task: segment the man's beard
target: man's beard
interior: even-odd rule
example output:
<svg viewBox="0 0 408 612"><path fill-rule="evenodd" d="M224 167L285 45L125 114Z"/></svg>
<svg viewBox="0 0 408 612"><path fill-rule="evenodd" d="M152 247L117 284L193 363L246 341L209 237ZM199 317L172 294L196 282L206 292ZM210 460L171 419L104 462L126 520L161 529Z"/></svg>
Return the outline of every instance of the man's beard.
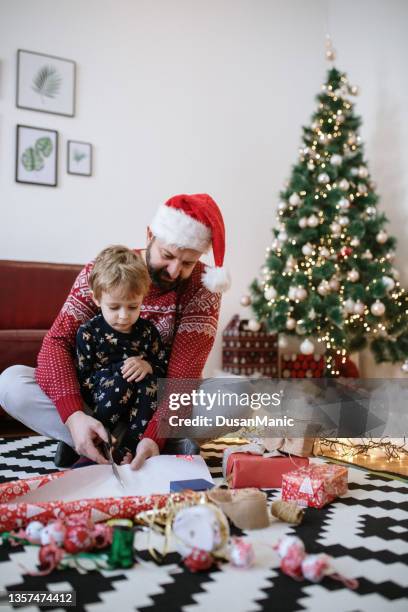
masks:
<svg viewBox="0 0 408 612"><path fill-rule="evenodd" d="M185 284L187 279L182 279L180 275L175 279L172 279L167 272L166 267L158 268L154 267L151 262L151 246L154 239L148 244L146 251L146 264L148 271L150 277L153 284L163 291L166 292L174 290Z"/></svg>

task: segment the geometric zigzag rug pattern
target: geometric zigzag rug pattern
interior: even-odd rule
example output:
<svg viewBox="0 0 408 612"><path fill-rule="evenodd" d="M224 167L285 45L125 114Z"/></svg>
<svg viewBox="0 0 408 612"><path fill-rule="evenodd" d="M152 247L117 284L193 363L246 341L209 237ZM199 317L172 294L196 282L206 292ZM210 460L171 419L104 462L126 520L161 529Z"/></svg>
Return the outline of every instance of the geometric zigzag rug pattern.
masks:
<svg viewBox="0 0 408 612"><path fill-rule="evenodd" d="M179 561L179 556L171 549L160 566L150 559L146 534L137 534L136 547L143 561L130 570L98 571L84 571L74 568L54 572L46 577L33 577L26 574L19 564L35 570L38 552L35 547L0 545L0 592L32 590L39 591L76 590L78 612L136 611L145 612L213 612L225 609L235 612L277 611L386 612L406 612L408 608L408 486L403 482L350 467L349 472L349 491L347 495L320 510L308 508L302 525L297 527L275 522L266 529L244 532L232 527L232 533L243 536L253 543L257 561L250 570L242 570L223 564L203 573L190 573ZM297 582L281 573L272 545L284 534L300 536L309 553L325 552L333 557L337 572L359 579L359 588L355 591L348 590L339 583L326 578L321 583ZM53 461L56 443L44 437L34 436L18 439L0 439L0 482L56 471ZM215 479L219 477L223 444L205 446L203 454ZM269 502L280 497L280 490L267 490ZM150 543L160 550L160 536L153 536ZM32 611L42 609L32 605L23 609ZM53 610L71 609L59 606ZM12 609L1 605L2 610Z"/></svg>

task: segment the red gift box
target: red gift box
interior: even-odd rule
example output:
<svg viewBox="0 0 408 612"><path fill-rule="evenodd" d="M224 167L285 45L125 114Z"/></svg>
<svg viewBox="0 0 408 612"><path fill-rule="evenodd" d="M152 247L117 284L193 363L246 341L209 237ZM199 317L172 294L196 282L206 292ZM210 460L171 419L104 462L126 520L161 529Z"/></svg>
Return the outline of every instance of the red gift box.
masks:
<svg viewBox="0 0 408 612"><path fill-rule="evenodd" d="M285 474L282 478L282 500L289 501L294 501L305 503L309 506L317 508L321 508L338 497L346 493L348 489L348 469L342 466L330 464L313 464Z"/></svg>
<svg viewBox="0 0 408 612"><path fill-rule="evenodd" d="M232 453L228 459L226 471L228 484L232 488L256 487L259 488L280 488L282 485L282 479L283 475L298 468L309 465L309 459L306 457L291 457L281 456L267 457L245 453Z"/></svg>

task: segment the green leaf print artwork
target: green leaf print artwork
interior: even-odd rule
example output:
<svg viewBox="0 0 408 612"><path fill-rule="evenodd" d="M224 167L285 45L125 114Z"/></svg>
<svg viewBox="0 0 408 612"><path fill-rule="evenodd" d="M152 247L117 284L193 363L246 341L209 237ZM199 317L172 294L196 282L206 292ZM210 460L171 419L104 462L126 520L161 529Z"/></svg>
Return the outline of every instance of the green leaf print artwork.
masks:
<svg viewBox="0 0 408 612"><path fill-rule="evenodd" d="M21 160L22 164L28 172L36 171L37 172L43 169L45 162L43 157L49 157L53 149L53 143L49 137L42 137L37 139L33 147L29 147L22 153Z"/></svg>
<svg viewBox="0 0 408 612"><path fill-rule="evenodd" d="M36 93L40 95L42 101L44 104L44 97L49 98L55 98L58 94L60 90L62 79L56 68L51 65L45 65L39 69L33 79L32 88Z"/></svg>
<svg viewBox="0 0 408 612"><path fill-rule="evenodd" d="M24 167L28 172L37 171L41 170L44 166L44 161L42 156L36 152L36 150L32 147L28 147L23 153L21 159L22 163Z"/></svg>
<svg viewBox="0 0 408 612"><path fill-rule="evenodd" d="M52 150L52 142L50 138L48 137L42 137L37 140L35 144L35 149L37 153L46 157L47 157L51 154Z"/></svg>
<svg viewBox="0 0 408 612"><path fill-rule="evenodd" d="M74 150L73 157L74 161L78 163L88 156L86 154L77 150Z"/></svg>

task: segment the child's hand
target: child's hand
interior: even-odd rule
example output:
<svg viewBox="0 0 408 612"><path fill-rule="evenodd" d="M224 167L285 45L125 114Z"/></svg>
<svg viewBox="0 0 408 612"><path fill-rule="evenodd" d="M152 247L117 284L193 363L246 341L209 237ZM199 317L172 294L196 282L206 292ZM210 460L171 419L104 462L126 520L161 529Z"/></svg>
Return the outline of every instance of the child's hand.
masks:
<svg viewBox="0 0 408 612"><path fill-rule="evenodd" d="M142 357L130 357L125 360L121 370L123 378L129 382L139 382L144 379L147 374L152 374L153 372L152 368L149 362L145 361Z"/></svg>

